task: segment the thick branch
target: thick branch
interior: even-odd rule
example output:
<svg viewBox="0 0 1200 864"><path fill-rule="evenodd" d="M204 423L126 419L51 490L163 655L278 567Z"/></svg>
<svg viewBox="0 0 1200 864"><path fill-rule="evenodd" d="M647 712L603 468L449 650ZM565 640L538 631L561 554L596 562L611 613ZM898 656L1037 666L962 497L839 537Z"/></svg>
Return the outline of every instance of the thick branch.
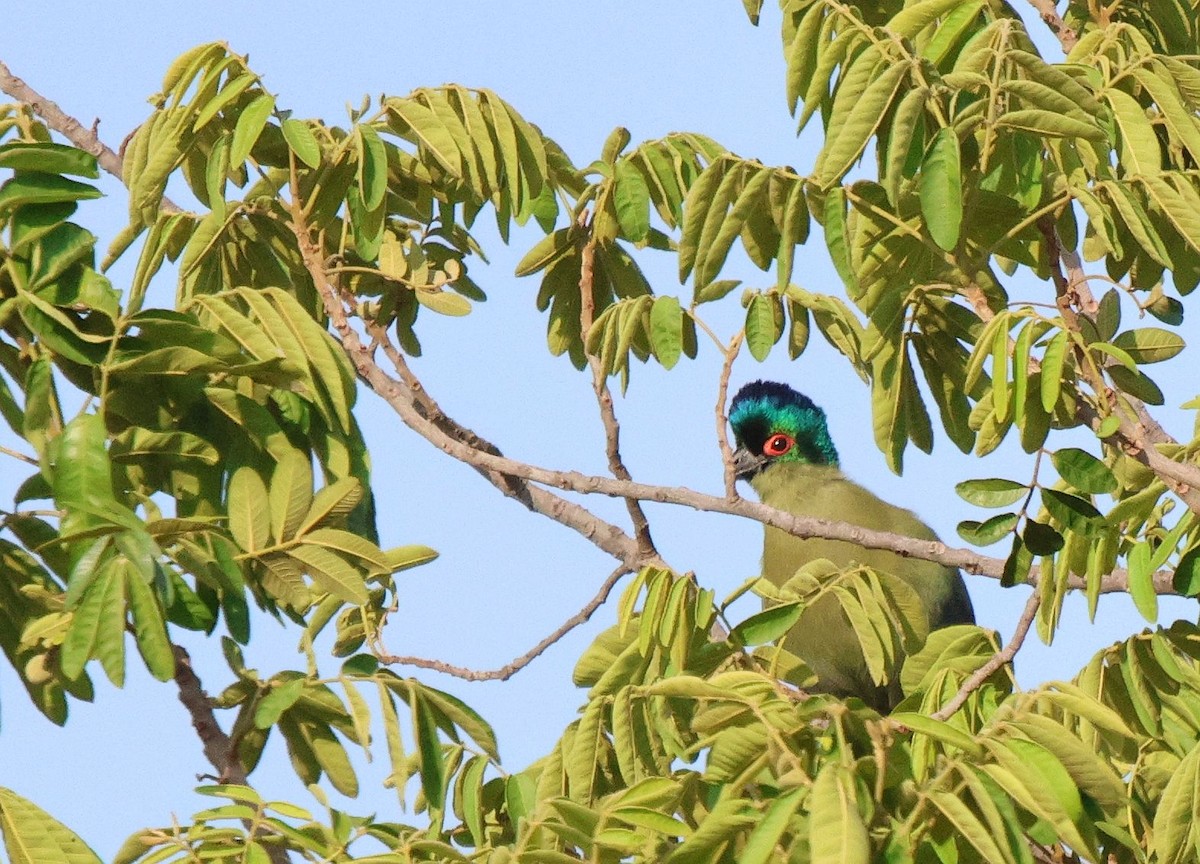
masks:
<svg viewBox="0 0 1200 864"><path fill-rule="evenodd" d="M205 756L216 771L218 783L248 786L248 779L233 742L216 721L212 705L192 667L189 655L182 646L175 645L175 679L179 692L179 698L190 715L192 723L201 742ZM288 864L290 857L284 848L269 844L262 844L273 864Z"/></svg>
<svg viewBox="0 0 1200 864"><path fill-rule="evenodd" d="M631 571L622 565L607 578L596 595L575 615L568 619L557 629L528 651L507 664L495 670L485 671L474 670L440 661L416 657L383 655L378 658L382 663L414 666L439 672L470 681L507 680L560 640L569 632L589 620L594 613L606 600L621 577Z"/></svg>
<svg viewBox="0 0 1200 864"><path fill-rule="evenodd" d="M5 63L0 60L0 91L29 106L53 130L61 134L75 146L94 155L100 167L110 174L122 180L122 157L99 139L94 129L87 129L75 118L67 114L54 102L40 95L23 80L12 73ZM166 212L178 212L180 208L164 196L161 207Z"/></svg>
<svg viewBox="0 0 1200 864"><path fill-rule="evenodd" d="M1022 646L1040 605L1040 593L1035 590L1030 595L1010 641L990 659L965 680L959 690L952 699L931 715L932 719L945 721L962 707L969 696L976 690L995 672L1003 666L1011 662Z"/></svg>
<svg viewBox="0 0 1200 864"><path fill-rule="evenodd" d="M493 445L456 423L443 412L407 368L402 356L391 344L384 329L377 326L371 328L372 339L383 347L401 376L400 380L391 377L375 362L372 348L366 346L349 322L337 288L328 279L321 250L310 236L298 194L293 163L291 224L302 257L345 352L361 378L395 410L404 423L447 452L456 448L463 452L508 462ZM471 459L459 459L474 467L503 493L520 501L528 507L572 528L633 571L658 559L644 556L636 541L618 527L601 519L582 507L546 490L524 482L524 478Z"/></svg>
<svg viewBox="0 0 1200 864"><path fill-rule="evenodd" d="M1116 433L1107 439L1108 443L1147 467L1166 483L1192 511L1200 514L1200 467L1176 462L1160 453L1154 445L1158 443L1176 443L1151 416L1141 401L1122 393L1122 399L1128 401L1135 417L1126 416L1118 404L1112 407L1120 422ZM1046 216L1037 223L1046 242L1051 274L1057 294L1057 304L1067 328L1078 333L1080 316L1092 317L1096 304L1086 286L1086 275L1076 254L1063 246L1053 220ZM1093 391L1101 398L1112 392L1098 372L1089 372L1090 364L1080 363L1081 368ZM1080 402L1082 417L1095 431L1103 419L1097 410L1084 402Z"/></svg>
<svg viewBox="0 0 1200 864"><path fill-rule="evenodd" d="M1031 4L1038 11L1041 18L1053 32L1061 44L1064 54L1069 54L1078 41L1078 33L1067 25L1057 11L1054 0L1029 0Z"/></svg>
<svg viewBox="0 0 1200 864"><path fill-rule="evenodd" d="M597 401L606 439L606 453L610 470L615 477L624 480L633 479L622 459L619 446L620 430L607 380L599 358L589 353L587 357L593 381L593 388ZM579 284L581 299L581 337L586 342L587 336L594 322L594 299L593 282L594 274L595 238L589 238L583 245L581 252L581 272ZM625 503L632 522L639 549L643 556L647 558L658 555L650 531L649 522L638 499L625 498Z"/></svg>

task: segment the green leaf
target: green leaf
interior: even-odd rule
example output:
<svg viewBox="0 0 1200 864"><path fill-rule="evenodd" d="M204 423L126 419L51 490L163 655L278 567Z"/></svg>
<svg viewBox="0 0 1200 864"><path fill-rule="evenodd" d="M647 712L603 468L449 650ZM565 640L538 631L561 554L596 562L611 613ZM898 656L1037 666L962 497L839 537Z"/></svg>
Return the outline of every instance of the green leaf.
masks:
<svg viewBox="0 0 1200 864"><path fill-rule="evenodd" d="M1200 548L1194 548L1185 553L1176 566L1173 577L1173 586L1176 591L1185 596L1195 596L1200 595Z"/></svg>
<svg viewBox="0 0 1200 864"><path fill-rule="evenodd" d="M649 214L650 192L643 175L629 159L621 159L616 162L613 183L613 199L618 219L623 235L632 242L639 243L646 238L650 227Z"/></svg>
<svg viewBox="0 0 1200 864"><path fill-rule="evenodd" d="M46 174L23 172L13 176L0 186L0 213L31 204L50 204L62 202L72 202L99 198L103 194L96 187L54 174Z"/></svg>
<svg viewBox="0 0 1200 864"><path fill-rule="evenodd" d="M393 573L425 564L437 558L439 554L436 550L420 545L406 545L385 550L384 554L387 559Z"/></svg>
<svg viewBox="0 0 1200 864"><path fill-rule="evenodd" d="M974 760L982 759L985 755L983 747L969 734L949 723L915 712L893 712L891 719L912 731L926 736L945 745L958 748Z"/></svg>
<svg viewBox="0 0 1200 864"><path fill-rule="evenodd" d="M259 700L255 708L254 717L254 724L261 729L266 729L276 724L282 715L294 706L303 694L306 684L306 678L295 678L272 688L268 693Z"/></svg>
<svg viewBox="0 0 1200 864"><path fill-rule="evenodd" d="M393 572L390 559L377 545L351 532L327 527L316 529L304 535L304 543L318 545L340 553L343 557L356 558L362 566L373 574L385 574Z"/></svg>
<svg viewBox="0 0 1200 864"><path fill-rule="evenodd" d="M1085 451L1075 448L1064 448L1052 454L1051 459L1055 468L1063 479L1076 489L1084 493L1095 494L1113 493L1118 490L1119 484L1112 472L1103 462Z"/></svg>
<svg viewBox="0 0 1200 864"><path fill-rule="evenodd" d="M1019 519L1018 513L1006 513L993 516L983 522L968 520L959 523L956 530L964 540L975 545L986 546L997 542L1014 529Z"/></svg>
<svg viewBox="0 0 1200 864"><path fill-rule="evenodd" d="M888 112L895 97L911 67L903 63L885 64L879 75L866 86L859 97L843 106L841 98L835 98L834 114L831 118L831 130L814 171L817 182L821 187L828 187L840 180L860 156ZM839 96L842 87L852 87L856 84L852 77L860 66L857 60L839 85ZM839 107L845 112L844 121L835 133L833 127Z"/></svg>
<svg viewBox="0 0 1200 864"><path fill-rule="evenodd" d="M858 808L854 787L854 779L840 763L831 759L824 764L813 785L809 803L809 840L812 864L867 864L870 860L870 845L868 832Z"/></svg>
<svg viewBox="0 0 1200 864"><path fill-rule="evenodd" d="M363 124L355 127L359 161L357 178L366 210L373 211L382 204L387 190L388 169L386 148L378 133L372 126Z"/></svg>
<svg viewBox="0 0 1200 864"><path fill-rule="evenodd" d="M1139 365L1161 362L1175 356L1185 348L1184 340L1175 333L1161 328L1148 327L1125 331L1112 340L1113 345L1123 350Z"/></svg>
<svg viewBox="0 0 1200 864"><path fill-rule="evenodd" d="M1069 335L1065 330L1061 330L1048 342L1043 354L1040 381L1040 394L1042 407L1048 415L1053 412L1057 404L1061 387L1069 343Z"/></svg>
<svg viewBox="0 0 1200 864"><path fill-rule="evenodd" d="M997 119L996 126L1021 130L1048 137L1081 138L1091 141L1101 142L1105 140L1107 134L1096 125L1071 117L1039 109L1021 109L1007 112Z"/></svg>
<svg viewBox="0 0 1200 864"><path fill-rule="evenodd" d="M310 455L298 450L290 450L277 464L272 476L268 494L268 500L271 523L271 536L278 541L284 541L292 538L303 521L313 501L313 475Z"/></svg>
<svg viewBox="0 0 1200 864"><path fill-rule="evenodd" d="M266 486L259 474L250 466L242 466L235 470L229 482L227 501L227 509L229 516L229 528L235 540L244 551L253 552L266 548L270 542L270 505Z"/></svg>
<svg viewBox="0 0 1200 864"><path fill-rule="evenodd" d="M176 666L175 654L167 630L159 597L133 563L127 561L124 568L129 607L133 620L135 640L141 655L152 675L160 681L168 681L174 677Z"/></svg>
<svg viewBox="0 0 1200 864"><path fill-rule="evenodd" d="M320 146L310 126L307 122L289 117L282 122L282 133L289 147L299 160L309 167L314 169L320 167L321 157L321 151Z"/></svg>
<svg viewBox="0 0 1200 864"><path fill-rule="evenodd" d="M461 177L463 172L461 153L453 135L434 111L411 98L389 98L385 104L395 120L393 127L398 134L418 145L422 153L429 156L455 177ZM501 135L502 141L501 152L505 154L510 184L518 183L516 166L512 163L519 158L511 118L498 116L505 111L502 103L494 97L487 100L493 121L500 133L499 123L503 122L512 140L508 140L508 135ZM510 190L518 193L512 195L515 203L519 193L516 189L510 186Z"/></svg>
<svg viewBox="0 0 1200 864"><path fill-rule="evenodd" d="M919 186L922 215L932 238L943 249L951 251L957 246L963 215L963 195L959 143L954 128L942 128L937 133L922 165Z"/></svg>
<svg viewBox="0 0 1200 864"><path fill-rule="evenodd" d="M774 641L789 631L800 619L804 611L804 603L793 602L775 606L754 614L734 627L730 635L730 639L741 645L759 645Z"/></svg>
<svg viewBox="0 0 1200 864"><path fill-rule="evenodd" d="M10 141L0 146L0 169L38 172L46 174L71 174L95 179L100 177L96 157L86 151L72 146L50 142L36 141Z"/></svg>
<svg viewBox="0 0 1200 864"><path fill-rule="evenodd" d="M1064 547L1064 538L1059 532L1047 524L1034 520L1028 520L1022 533L1022 537L1029 553L1036 556L1045 556L1054 554Z"/></svg>
<svg viewBox="0 0 1200 864"><path fill-rule="evenodd" d="M419 289L414 291L415 297L419 304L439 314L455 317L460 317L469 314L472 308L470 303L465 297L453 292L441 290L432 291Z"/></svg>
<svg viewBox="0 0 1200 864"><path fill-rule="evenodd" d="M230 148L230 166L239 166L243 164L257 141L274 109L275 100L273 96L264 93L258 96L244 108L236 124Z"/></svg>
<svg viewBox="0 0 1200 864"><path fill-rule="evenodd" d="M414 688L411 692L410 703L414 733L417 741L419 754L419 767L423 791L430 807L436 810L440 810L445 799L446 777L441 745L437 733L437 727L428 704L422 697L420 691Z"/></svg>
<svg viewBox="0 0 1200 864"><path fill-rule="evenodd" d="M1101 515L1091 503L1083 498L1053 489L1041 489L1042 502L1046 509L1057 522L1072 530L1085 532L1091 527L1098 525L1102 519Z"/></svg>
<svg viewBox="0 0 1200 864"><path fill-rule="evenodd" d="M683 312L677 298L670 296L660 296L655 299L650 311L650 339L654 354L664 368L669 370L676 364L682 353L683 345Z"/></svg>
<svg viewBox="0 0 1200 864"><path fill-rule="evenodd" d="M1195 745L1170 774L1155 811L1153 826L1154 846L1158 861L1164 864L1183 864L1194 859L1195 851L1192 835L1198 818L1200 805L1200 745Z"/></svg>
<svg viewBox="0 0 1200 864"><path fill-rule="evenodd" d="M308 543L303 543L297 546L290 547L287 554L301 565L301 569L312 578L317 588L352 604L361 605L368 603L368 593L361 573L341 557L322 546Z"/></svg>
<svg viewBox="0 0 1200 864"><path fill-rule="evenodd" d="M767 808L762 818L750 833L737 858L739 864L764 864L773 858L777 846L808 791L803 787L799 787L779 796Z"/></svg>
<svg viewBox="0 0 1200 864"><path fill-rule="evenodd" d="M1130 551L1127 558L1129 592L1139 613L1150 623L1156 623L1158 619L1158 604L1153 582L1153 569L1151 561L1151 550L1148 542L1138 542Z"/></svg>
<svg viewBox="0 0 1200 864"><path fill-rule="evenodd" d="M101 860L78 835L27 799L6 788L0 787L0 830L3 834L5 847L10 864L101 864Z"/></svg>
<svg viewBox="0 0 1200 864"><path fill-rule="evenodd" d="M1106 87L1102 92L1110 107L1119 132L1118 149L1119 164L1132 174L1139 175L1158 174L1162 169L1162 156L1158 138L1144 108L1131 96L1116 87Z"/></svg>
<svg viewBox="0 0 1200 864"><path fill-rule="evenodd" d="M781 315L781 302L778 294L753 294L747 309L745 325L746 344L752 356L760 362L764 361L781 334L777 320Z"/></svg>
<svg viewBox="0 0 1200 864"><path fill-rule="evenodd" d="M993 508L1006 507L1018 501L1028 493L1029 487L1018 482L999 478L965 480L955 486L956 493L965 500L978 506Z"/></svg>

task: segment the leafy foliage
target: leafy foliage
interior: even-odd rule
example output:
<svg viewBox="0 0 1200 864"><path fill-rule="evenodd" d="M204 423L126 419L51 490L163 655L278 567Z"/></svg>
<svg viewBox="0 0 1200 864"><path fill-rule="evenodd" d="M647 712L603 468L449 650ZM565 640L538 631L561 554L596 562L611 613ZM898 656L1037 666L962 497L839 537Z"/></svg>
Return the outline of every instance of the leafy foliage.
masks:
<svg viewBox="0 0 1200 864"><path fill-rule="evenodd" d="M738 156L701 134L679 133L637 144L619 127L585 169L493 92L450 85L361 105L345 127L289 115L242 58L213 42L177 58L123 154L130 220L97 267L95 236L73 220L98 193L94 157L60 142L22 105L0 112L0 413L30 464L11 511L0 512L0 647L47 718L66 723L70 698L91 699L93 660L116 687L125 681L127 634L155 678L177 675L176 627L221 636L233 681L212 703L232 715L230 736L242 773L252 773L271 734L283 738L294 771L322 799L321 782L350 797L360 788L354 761L383 727L392 788L424 817L417 826L263 800L249 785L202 787L222 802L182 825L136 832L118 861L274 861L287 850L324 861L495 860L561 864L575 860L1029 862L1035 849L1097 861L1186 861L1194 854L1200 743L1200 630L1185 621L1155 628L1099 653L1074 679L1018 693L1005 666L989 672L945 720L937 714L997 652L996 635L971 626L923 633L906 585L873 570L812 564L781 589L754 580L722 602L688 576L647 565L625 586L616 623L581 656L574 674L586 700L549 755L516 774L502 770L489 724L457 698L390 670L378 639L400 591L394 574L437 555L425 546L379 547L369 463L354 413L358 385L346 335L357 325L419 355L421 314L464 316L487 297L468 272L480 249L470 230L486 208L503 236L532 219L544 232L516 269L536 278L550 353L628 383L632 358L669 368L697 354L703 312L741 287L745 347L760 362L783 340L792 358L805 352L813 325L869 385L877 445L897 472L908 444L930 452L936 424L958 449L985 457L1011 434L1036 458L1032 478L966 480L957 490L969 503L1002 511L959 526L969 544L1011 543L1004 580L1022 583L1038 560L1038 633L1050 642L1068 589L1081 584L1094 614L1105 580L1122 564L1138 610L1157 623L1157 572L1172 568L1179 593L1198 594L1195 509L1172 517L1184 492L1139 457L1126 428L1166 397L1144 369L1182 353L1183 300L1200 282L1200 131L1195 9L1168 3L1069 9L1078 36L1062 63L1046 59L1007 4L935 0L850 7L829 0L783 0L787 100L799 127L820 121L824 144L809 173ZM826 593L835 596L878 681L899 671L905 699L892 716L807 691L814 675L776 643ZM0 790L0 828L13 861L95 861L74 834L14 792ZM251 603L302 628L307 671L247 669ZM821 294L797 284L796 250L817 224L845 295ZM651 251L674 255L691 298L656 292L637 262ZM1078 248L1115 286L1100 298L1062 268ZM753 286L722 276L735 246L770 277ZM332 625L340 670L322 676L312 640ZM115 287L103 272L142 239L131 284ZM751 588L765 599L764 611L730 622L730 604ZM1149 442L1169 463L1190 464L1195 442ZM183 182L200 209L183 212L163 198L169 181ZM1010 299L1017 275L1050 290L1040 303ZM1093 449L1051 445L1077 426L1095 432ZM149 288L175 280L172 308L148 306ZM1133 310L1165 326L1122 324Z"/></svg>

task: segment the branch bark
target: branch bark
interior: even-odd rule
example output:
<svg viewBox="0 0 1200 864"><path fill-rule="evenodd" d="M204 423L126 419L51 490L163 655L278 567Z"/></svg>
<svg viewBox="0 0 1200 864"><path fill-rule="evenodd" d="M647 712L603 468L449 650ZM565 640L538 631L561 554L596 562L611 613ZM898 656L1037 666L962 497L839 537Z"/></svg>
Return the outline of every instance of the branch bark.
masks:
<svg viewBox="0 0 1200 864"><path fill-rule="evenodd" d="M1155 445L1176 443L1152 417L1141 401L1127 394L1115 394L1099 374L1091 375L1087 373L1088 364L1081 364L1090 386L1100 399L1108 397L1113 411L1120 422L1116 433L1106 439L1109 444L1147 467L1167 485L1193 511L1200 515L1200 467L1176 462L1159 452ZM1076 252L1063 246L1052 217L1044 217L1038 221L1038 228L1046 241L1052 279L1056 290L1056 302L1067 328L1078 333L1080 316L1091 318L1095 311L1096 304L1087 287L1086 275ZM1081 414L1094 431L1098 428L1103 418L1095 407L1080 401ZM1125 415L1121 402L1127 403L1133 416Z"/></svg>
<svg viewBox="0 0 1200 864"><path fill-rule="evenodd" d="M67 114L53 101L41 95L20 78L13 74L4 62L0 60L0 90L15 99L26 104L52 129L60 133L75 146L88 152L95 156L100 167L110 174L123 181L121 156L102 142L96 133L95 128L87 129L75 118ZM180 208L165 196L162 200L162 209L168 212L179 212Z"/></svg>
<svg viewBox="0 0 1200 864"><path fill-rule="evenodd" d="M1011 662L1022 646L1040 605L1040 593L1035 590L1028 599L1010 641L990 659L965 680L955 696L937 711L930 715L931 719L945 721L960 709L970 695L976 690L995 672L1003 666Z"/></svg>
<svg viewBox="0 0 1200 864"><path fill-rule="evenodd" d="M1064 54L1069 54L1078 42L1078 35L1076 31L1067 25L1057 11L1054 0L1029 0L1030 4L1037 10L1041 18L1053 32L1062 47Z"/></svg>
<svg viewBox="0 0 1200 864"><path fill-rule="evenodd" d="M217 773L218 783L249 786L248 778L244 767L236 751L236 746L217 722L212 704L192 666L188 653L182 646L174 645L175 663L175 680L178 690L178 697L188 712L193 726L202 744L204 754ZM287 864L291 859L286 849L270 844L261 844L266 850L272 864ZM247 820L243 823L250 829L251 823ZM264 834L260 825L257 833Z"/></svg>
<svg viewBox="0 0 1200 864"><path fill-rule="evenodd" d="M629 481L632 477L623 461L620 451L620 429L606 377L598 357L588 353L587 358L593 381L593 389L597 400L602 424L605 431L606 451L610 471L616 478ZM580 311L581 338L586 342L588 334L594 322L594 293L593 289L595 246L596 240L589 236L581 249L581 272L579 284L581 299ZM651 535L649 523L638 499L626 498L625 504L634 528L634 534L641 554L648 559L658 555Z"/></svg>

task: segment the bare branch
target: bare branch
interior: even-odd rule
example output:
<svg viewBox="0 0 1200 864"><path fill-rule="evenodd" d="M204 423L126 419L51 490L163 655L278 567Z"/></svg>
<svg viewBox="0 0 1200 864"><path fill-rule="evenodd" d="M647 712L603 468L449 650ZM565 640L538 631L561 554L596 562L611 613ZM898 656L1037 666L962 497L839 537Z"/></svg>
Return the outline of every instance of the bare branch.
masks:
<svg viewBox="0 0 1200 864"><path fill-rule="evenodd" d="M182 646L174 645L175 665L174 679L178 688L180 700L190 715L192 724L202 744L204 755L217 772L216 779L217 783L248 786L247 774L236 750L236 746L216 721L212 705L192 667L188 653ZM290 857L285 849L269 844L262 844L273 864L288 864ZM265 833L261 825L256 833ZM250 821L244 822L250 829Z"/></svg>
<svg viewBox="0 0 1200 864"><path fill-rule="evenodd" d="M391 343L384 328L368 325L374 344L380 345L396 368L399 379L390 377L375 361L373 349L367 346L350 324L337 287L329 280L320 247L310 235L299 196L293 159L292 180L291 225L302 257L345 352L361 378L394 409L404 423L441 449L475 468L507 496L516 498L529 508L572 528L630 569L635 570L648 563L661 563L656 556L649 558L643 555L636 540L616 526L601 519L586 509L546 490L526 483L525 479L461 454L509 463L495 446L455 422L444 413L408 368L401 354Z"/></svg>
<svg viewBox="0 0 1200 864"><path fill-rule="evenodd" d="M1010 663L1022 646L1040 605L1040 593L1035 590L1030 594L1010 641L990 659L965 680L955 696L937 711L929 716L934 720L945 721L961 708L971 693L978 689L992 674L1006 664Z"/></svg>
<svg viewBox="0 0 1200 864"><path fill-rule="evenodd" d="M726 411L728 400L728 387L733 364L740 350L745 334L744 328L736 334L724 350L724 359L719 380L717 401L715 410L717 438L722 458L725 494L728 499L733 500L740 497L736 490L736 477L732 450L727 436L728 419Z"/></svg>
<svg viewBox="0 0 1200 864"><path fill-rule="evenodd" d="M1126 394L1120 394L1120 400L1129 404L1134 417L1126 416L1114 393L1098 373L1090 372L1088 363L1080 363L1081 368L1092 390L1102 399L1107 395L1115 403L1112 407L1120 422L1116 433L1106 439L1109 444L1147 467L1181 498L1191 511L1200 514L1200 467L1176 462L1159 452L1154 445L1158 443L1176 443L1151 416L1141 401ZM1087 280L1078 256L1063 246L1052 218L1046 216L1037 223L1046 242L1051 272L1057 295L1057 305L1068 329L1078 332L1080 316L1091 318L1097 306L1087 286ZM1079 407L1083 417L1093 430L1098 429L1103 418L1094 407L1080 399ZM1152 429L1154 439L1149 438Z"/></svg>
<svg viewBox="0 0 1200 864"><path fill-rule="evenodd" d="M507 680L539 656L552 645L559 641L570 631L588 621L597 609L605 602L620 578L632 571L621 565L609 575L596 595L576 614L528 651L502 667L488 671L478 671L440 661L416 657L383 655L378 657L381 663L392 665L408 665L439 672L470 681Z"/></svg>
<svg viewBox="0 0 1200 864"><path fill-rule="evenodd" d="M1067 25L1057 11L1055 0L1028 0L1038 11L1041 18L1053 32L1060 43L1064 54L1069 54L1078 41L1078 33Z"/></svg>
<svg viewBox="0 0 1200 864"><path fill-rule="evenodd" d="M622 459L619 446L620 430L607 380L598 357L588 353L587 357L593 381L593 389L596 397L605 434L608 464L613 476L623 480L633 479ZM581 299L580 323L582 337L585 341L594 321L594 295L593 291L595 238L590 236L583 244L581 252L581 272L579 284ZM643 556L649 557L657 555L648 520L638 499L626 498L625 503L631 519L639 549ZM586 219L586 215L581 215L580 220Z"/></svg>
<svg viewBox="0 0 1200 864"><path fill-rule="evenodd" d="M61 134L75 146L95 156L100 167L110 174L122 180L122 157L106 145L98 137L94 128L88 129L75 118L67 114L54 102L36 92L23 80L12 73L7 65L0 61L0 91L30 106L36 115L42 118L49 128ZM180 208L164 196L160 207L167 212L179 212Z"/></svg>
<svg viewBox="0 0 1200 864"><path fill-rule="evenodd" d="M0 454L6 455L24 462L31 465L36 466L40 464L36 458L4 446L0 445Z"/></svg>
<svg viewBox="0 0 1200 864"><path fill-rule="evenodd" d="M240 785L247 785L247 776L230 739L217 723L212 705L192 667L188 653L182 646L174 645L176 665L174 679L179 690L179 699L188 711L193 725L202 744L205 756L217 772L218 782Z"/></svg>

